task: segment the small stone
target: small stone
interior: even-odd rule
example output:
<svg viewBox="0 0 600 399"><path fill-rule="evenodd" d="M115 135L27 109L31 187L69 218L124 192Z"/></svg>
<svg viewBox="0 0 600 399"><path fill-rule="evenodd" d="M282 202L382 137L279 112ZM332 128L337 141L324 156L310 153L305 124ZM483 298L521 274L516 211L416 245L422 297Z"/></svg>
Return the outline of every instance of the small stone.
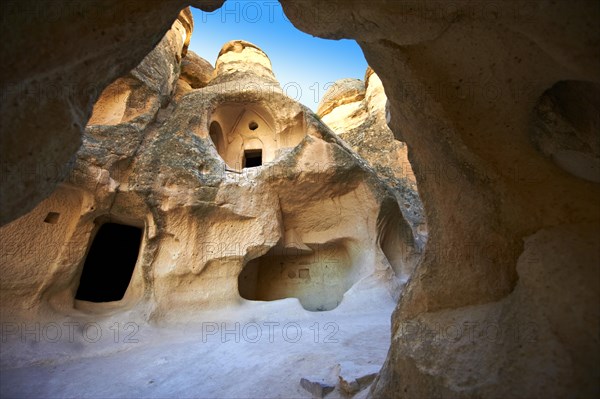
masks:
<svg viewBox="0 0 600 399"><path fill-rule="evenodd" d="M301 378L300 383L301 386L315 397L318 398L322 398L334 390L334 386L330 384L325 382L322 378L309 377L307 378Z"/></svg>
<svg viewBox="0 0 600 399"><path fill-rule="evenodd" d="M339 378L341 390L349 394L353 394L359 391L360 390L360 386L358 382L354 379L350 381L346 381L341 375Z"/></svg>
<svg viewBox="0 0 600 399"><path fill-rule="evenodd" d="M373 381L379 371L380 366L371 364L365 365L359 365L352 362L343 362L340 364L339 381L341 390L349 394L353 394L365 388Z"/></svg>

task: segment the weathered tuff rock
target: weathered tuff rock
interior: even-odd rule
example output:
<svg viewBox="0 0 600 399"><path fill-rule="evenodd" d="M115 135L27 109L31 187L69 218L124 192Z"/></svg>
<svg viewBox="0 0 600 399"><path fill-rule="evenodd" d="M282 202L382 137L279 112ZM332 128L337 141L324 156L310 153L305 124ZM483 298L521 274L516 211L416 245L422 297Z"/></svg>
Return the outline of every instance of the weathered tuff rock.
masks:
<svg viewBox="0 0 600 399"><path fill-rule="evenodd" d="M144 59L139 65L126 75L117 79L105 88L95 104L88 125L111 126L126 123L141 129L151 122L160 108L168 104L178 82L181 59L187 51L187 45L193 29L193 22L188 8L179 16L170 29L158 44Z"/></svg>
<svg viewBox="0 0 600 399"><path fill-rule="evenodd" d="M532 129L530 134L532 142L541 153L551 159L564 170L583 179L600 183L600 141L597 133L600 128L600 85L595 83L578 81L563 81L554 85L542 95L533 112L532 119Z"/></svg>
<svg viewBox="0 0 600 399"><path fill-rule="evenodd" d="M317 113L325 123L360 155L394 191L404 216L411 226L414 235L420 247L424 247L427 237L427 230L423 207L418 194L415 178L408 159L407 147L404 143L396 140L386 121L386 109L387 99L380 79L369 66L365 75L365 83L357 79L343 79L335 82L324 95L319 105Z"/></svg>
<svg viewBox="0 0 600 399"><path fill-rule="evenodd" d="M229 57L229 49L238 42L226 43L217 62L216 76L204 89L184 89L177 82L179 67L176 61L185 43L170 32L137 68L105 90L93 112L70 178L34 210L0 229L0 234L6 253L2 262L2 315L3 319L92 317L125 311L144 321L162 322L185 319L197 308L238 307L253 300L267 301L295 297L307 311L332 310L353 294L351 288L379 286L391 298L399 297L402 282L408 280L420 251L391 191L368 166L307 109L272 88L273 74L251 59L234 81L229 63L244 64L242 59ZM108 221L143 229L138 260L123 298L110 301L85 300L78 296L84 273L84 262L97 232ZM139 79L125 95L117 94L123 80ZM124 112L118 112L106 104L126 96ZM264 60L262 51L248 42L243 44ZM142 73L148 69L158 71L151 80ZM176 63L157 60L159 54Z"/></svg>
<svg viewBox="0 0 600 399"><path fill-rule="evenodd" d="M4 61L0 67L2 102L0 113L0 152L2 179L0 195L0 226L26 213L50 194L72 169L74 154L81 144L81 136L91 114L93 105L105 87L134 68L160 41L187 3L180 0L154 1L150 3L109 0L101 3L91 2L55 1L51 5L34 1L9 1L0 4L3 21L0 28L2 39L0 52ZM222 5L222 0L207 0L194 5L208 11Z"/></svg>
<svg viewBox="0 0 600 399"><path fill-rule="evenodd" d="M337 81L330 87L327 90L318 106L317 113L321 118L330 113L336 108L341 107L348 104L352 104L358 106L365 96L365 83L357 79L346 78ZM352 115L351 111L345 109L343 112L348 115ZM340 123L347 123L350 121L344 121L344 118L340 118ZM336 132L335 126L330 125Z"/></svg>
<svg viewBox="0 0 600 399"><path fill-rule="evenodd" d="M567 263L545 256L537 268L517 260L534 246L544 250L551 244L555 254L572 254L580 241L597 247L600 191L598 185L574 175L539 152L531 142L531 116L544 93L560 82L598 83L600 4L586 1L562 2L463 2L447 7L438 1L415 6L402 2L372 1L367 4L343 1L283 0L284 11L297 27L314 35L331 38L352 38L358 40L368 61L383 81L390 104L390 126L396 137L406 142L428 220L429 240L425 255L398 306L389 356L372 393L380 397L415 397L427 390L432 396L475 397L497 387L492 396L549 397L570 388L569 396L594 397L599 393L597 368L587 366L599 363L597 340L580 340L577 331L560 330L571 321L567 313L548 311L543 300L552 298L551 306L570 304L584 324L586 333L597 337L597 314L587 306L598 302L597 278L578 286L569 280L561 286L544 282L552 277L542 272ZM50 193L59 179L39 179L19 173L30 173L36 164L64 166L77 149L80 136L97 94L87 95L79 91L72 102L63 95L39 100L37 94L14 87L35 85L45 92L67 81L78 89L93 81L102 88L137 65L168 30L185 1L166 1L140 4L133 2L78 3L81 12L64 14L49 20L44 12L28 12L47 5L35 1L1 2L6 22L2 27L2 79L6 99L2 105L2 224L24 214ZM459 358L476 367L461 367L449 378L442 367L429 368L430 350L420 344L407 348L398 337L401 325L420 316L434 325L444 317L437 312L454 310L462 318L475 319L477 308L493 317L492 307L509 297L513 299L502 303L507 313L530 308L532 317L550 327L535 345L520 344L526 355L504 345L447 347L435 361L451 363ZM573 280L597 270L593 259L577 252L564 268ZM478 373L478 361L490 362L503 358L502 373L490 377ZM514 295L527 271L533 274L527 295ZM533 355L539 368L523 367L529 355ZM555 349L566 356L543 358L544 354ZM190 2L193 6L217 5L209 0ZM70 1L54 1L55 8L66 9ZM109 15L97 15L103 6L112 11ZM589 343L591 350L581 346L576 341Z"/></svg>
<svg viewBox="0 0 600 399"><path fill-rule="evenodd" d="M215 71L216 76L211 82L211 84L219 84L227 82L235 82L239 84L244 81L248 85L270 85L280 86L275 78L270 60L266 54L254 44L241 40L233 40L224 45L220 52L216 62ZM254 79L258 78L261 80L256 82L247 80L250 75Z"/></svg>
<svg viewBox="0 0 600 399"><path fill-rule="evenodd" d="M190 87L196 89L205 87L213 77L214 73L214 69L212 65L192 51L188 51L181 63L181 69L180 78L189 84Z"/></svg>
<svg viewBox="0 0 600 399"><path fill-rule="evenodd" d="M485 2L462 3L449 8L438 2L409 7L403 2L371 2L366 6L339 1L282 1L287 17L303 31L326 38L354 38L360 43L368 62L382 80L390 105L390 127L398 139L406 142L426 214L429 236L424 256L410 280L393 317L393 339L388 358L371 392L376 397L513 397L598 396L598 369L587 365L600 362L598 341L590 337L598 332L597 313L589 308L590 301L598 303L600 290L597 279L581 286L575 281L593 275L598 268L590 247L600 245L600 186L568 172L539 152L532 143L532 116L545 92L557 84L598 83L600 28L594 21L600 17L600 4L583 1L572 3L495 3L492 13ZM571 306L589 330L584 335L558 327L570 325L573 316L547 308ZM498 341L485 335L495 329L507 334L519 328L536 327L517 339ZM567 268L573 273L559 288L545 271ZM588 96L568 96L569 109L588 108L582 101L593 95L587 88ZM529 253L545 253L550 245L555 256L526 260ZM414 325L441 326L432 333L415 333ZM467 328L476 328L474 343L466 343ZM580 126L591 122L585 112L579 112ZM451 342L460 329L462 341ZM591 346L585 348L574 342L579 339ZM570 254L569 266L562 262ZM526 315L533 324L524 324Z"/></svg>

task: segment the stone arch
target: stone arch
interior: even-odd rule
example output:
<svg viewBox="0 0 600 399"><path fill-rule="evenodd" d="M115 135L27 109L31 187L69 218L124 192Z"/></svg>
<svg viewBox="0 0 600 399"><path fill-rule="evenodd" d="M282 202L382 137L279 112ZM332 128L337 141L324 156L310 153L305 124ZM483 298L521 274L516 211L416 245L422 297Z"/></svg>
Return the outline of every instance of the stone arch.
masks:
<svg viewBox="0 0 600 399"><path fill-rule="evenodd" d="M283 126L279 125L271 111L259 104L239 103L229 103L218 106L210 117L209 136L213 142L220 156L230 169L239 170L243 169L245 165L245 151L261 152L261 164L272 162L280 153L281 149L295 147L304 137L305 133L297 134L298 127L296 127L297 119Z"/></svg>
<svg viewBox="0 0 600 399"><path fill-rule="evenodd" d="M225 144L222 129L220 124L216 121L212 121L210 125L209 132L210 137L217 151L220 152L224 150L224 146Z"/></svg>

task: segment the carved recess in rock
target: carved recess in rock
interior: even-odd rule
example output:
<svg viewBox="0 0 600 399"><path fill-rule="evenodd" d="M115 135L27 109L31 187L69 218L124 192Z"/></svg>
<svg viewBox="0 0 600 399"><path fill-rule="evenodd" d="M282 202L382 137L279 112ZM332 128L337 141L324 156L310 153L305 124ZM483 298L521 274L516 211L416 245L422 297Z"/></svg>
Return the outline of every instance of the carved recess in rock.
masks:
<svg viewBox="0 0 600 399"><path fill-rule="evenodd" d="M191 20L186 20L187 13L181 13L179 17L173 24L171 28L155 48L144 58L140 64L125 76L118 79L105 88L98 100L95 104L88 125L101 125L108 126L136 122L139 127L144 126L154 118L160 107L166 105L174 92L179 75L180 64L182 55L186 52L187 43L191 34Z"/></svg>
<svg viewBox="0 0 600 399"><path fill-rule="evenodd" d="M542 95L533 112L531 137L533 142L540 152L549 157L560 167L570 173L583 179L600 183L600 115L598 111L600 107L600 85L592 82L572 81L561 81L554 85Z"/></svg>
<svg viewBox="0 0 600 399"><path fill-rule="evenodd" d="M209 129L209 135L218 153L230 169L239 171L248 166L247 161L248 156L260 157L261 164L272 162L283 150L295 147L305 136L304 123L299 123L286 127L285 131L277 130L278 126L269 112L263 107L251 104L238 104L222 104L213 112Z"/></svg>
<svg viewBox="0 0 600 399"><path fill-rule="evenodd" d="M305 309L313 311L321 311L334 309L341 303L344 294L358 279L349 277L356 266L352 262L345 244L337 242L330 242L323 244L309 244L301 242L304 249L276 246L264 255L249 262L238 277L238 286L240 294L243 298L254 300L273 300L292 297L298 298Z"/></svg>

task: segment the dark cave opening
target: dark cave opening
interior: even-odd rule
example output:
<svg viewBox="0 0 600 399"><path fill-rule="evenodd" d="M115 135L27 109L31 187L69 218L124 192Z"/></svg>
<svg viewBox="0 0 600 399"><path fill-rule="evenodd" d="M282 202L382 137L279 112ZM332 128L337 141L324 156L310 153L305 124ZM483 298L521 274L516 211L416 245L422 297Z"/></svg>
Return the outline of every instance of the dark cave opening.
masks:
<svg viewBox="0 0 600 399"><path fill-rule="evenodd" d="M246 150L244 153L244 168L257 167L262 165L262 150L258 149L259 150Z"/></svg>
<svg viewBox="0 0 600 399"><path fill-rule="evenodd" d="M108 302L122 300L129 285L138 256L142 237L142 230L137 227L112 223L105 223L99 229L87 254L75 299L92 302Z"/></svg>
<svg viewBox="0 0 600 399"><path fill-rule="evenodd" d="M238 276L238 292L242 298L254 301L271 301L287 298L298 298L302 306L308 311L323 311L335 309L341 302L344 294L356 281L352 274L352 261L345 244L337 242L322 244L312 244L307 251L301 251L295 248L274 247L264 255L249 261Z"/></svg>

